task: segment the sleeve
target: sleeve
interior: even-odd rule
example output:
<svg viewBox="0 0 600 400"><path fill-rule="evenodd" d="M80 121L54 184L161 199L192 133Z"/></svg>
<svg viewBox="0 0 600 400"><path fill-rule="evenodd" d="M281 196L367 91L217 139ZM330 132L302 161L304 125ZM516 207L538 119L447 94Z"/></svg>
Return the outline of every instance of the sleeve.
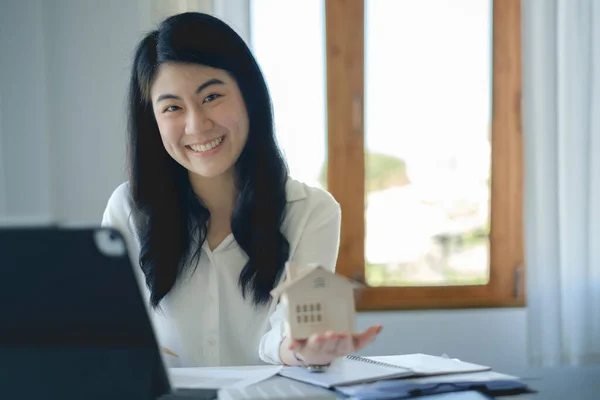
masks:
<svg viewBox="0 0 600 400"><path fill-rule="evenodd" d="M124 238L130 260L137 282L146 304L148 308L150 294L145 284L145 279L139 265L139 247L134 233L134 229L131 223L131 214L129 187L128 183L123 183L113 192L108 201L102 219L101 226L108 227L118 230Z"/></svg>
<svg viewBox="0 0 600 400"><path fill-rule="evenodd" d="M102 219L101 226L113 228L120 232L124 239L130 259L134 268L138 265L138 252L132 228L129 222L131 213L128 200L128 185L122 184L113 192L108 201Z"/></svg>
<svg viewBox="0 0 600 400"><path fill-rule="evenodd" d="M101 225L104 227L111 227L121 231L124 236L126 234L127 226L126 227L128 210L127 203L128 189L128 185L124 183L115 189L109 198L103 214Z"/></svg>
<svg viewBox="0 0 600 400"><path fill-rule="evenodd" d="M327 203L315 205L302 233L295 251L291 259L300 268L305 267L309 264L316 263L334 272L338 255L340 240L341 216L341 209L338 203L332 197L328 197ZM268 364L281 364L279 353L280 345L284 337L284 330L285 314L283 304L279 303L269 317L270 330L261 338L259 350L259 357Z"/></svg>

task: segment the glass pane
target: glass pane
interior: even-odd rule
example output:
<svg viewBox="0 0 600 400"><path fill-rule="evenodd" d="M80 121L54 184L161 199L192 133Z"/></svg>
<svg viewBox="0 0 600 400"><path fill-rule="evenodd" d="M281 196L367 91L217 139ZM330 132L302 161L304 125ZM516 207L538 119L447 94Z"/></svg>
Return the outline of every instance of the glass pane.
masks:
<svg viewBox="0 0 600 400"><path fill-rule="evenodd" d="M421 286L486 284L489 276L489 206L490 202L491 50L492 9L490 0L365 0L365 107L366 237L365 250L367 283L373 286Z"/></svg>
<svg viewBox="0 0 600 400"><path fill-rule="evenodd" d="M325 163L326 159L326 112L324 0L251 0L251 45L265 76L272 95L277 136L288 162L291 176L313 186L326 187Z"/></svg>

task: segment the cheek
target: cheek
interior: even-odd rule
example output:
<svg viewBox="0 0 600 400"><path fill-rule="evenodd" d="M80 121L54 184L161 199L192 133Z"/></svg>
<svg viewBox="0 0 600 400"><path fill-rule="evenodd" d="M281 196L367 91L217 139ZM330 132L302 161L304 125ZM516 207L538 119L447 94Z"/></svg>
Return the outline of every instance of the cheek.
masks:
<svg viewBox="0 0 600 400"><path fill-rule="evenodd" d="M237 111L226 116L224 116L222 120L227 127L239 138L244 140L248 136L249 124L248 119L243 111Z"/></svg>
<svg viewBox="0 0 600 400"><path fill-rule="evenodd" d="M179 143L180 136L181 136L176 126L170 121L157 121L157 125L163 142L165 144L175 145Z"/></svg>
<svg viewBox="0 0 600 400"><path fill-rule="evenodd" d="M242 140L244 146L246 142L248 137L249 131L249 121L247 117L246 118L240 119L239 123L240 137Z"/></svg>

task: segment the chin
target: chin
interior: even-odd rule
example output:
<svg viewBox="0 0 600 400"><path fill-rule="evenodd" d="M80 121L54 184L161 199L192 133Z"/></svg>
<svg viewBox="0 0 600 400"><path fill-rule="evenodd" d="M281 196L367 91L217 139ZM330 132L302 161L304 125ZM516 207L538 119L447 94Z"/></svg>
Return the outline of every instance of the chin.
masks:
<svg viewBox="0 0 600 400"><path fill-rule="evenodd" d="M211 168L209 169L205 168L199 169L201 168L194 168L189 170L190 172L204 179L213 179L218 178L226 174L232 168Z"/></svg>

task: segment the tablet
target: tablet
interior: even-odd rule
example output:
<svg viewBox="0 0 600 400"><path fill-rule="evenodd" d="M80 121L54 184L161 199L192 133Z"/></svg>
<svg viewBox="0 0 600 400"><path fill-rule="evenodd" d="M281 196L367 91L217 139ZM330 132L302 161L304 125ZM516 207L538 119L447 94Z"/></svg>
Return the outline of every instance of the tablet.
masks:
<svg viewBox="0 0 600 400"><path fill-rule="evenodd" d="M21 226L0 228L0 302L1 306L0 339L0 392L3 398L122 399L154 399L171 393L171 387L144 300L134 273L124 239L118 231L110 228L78 228Z"/></svg>

